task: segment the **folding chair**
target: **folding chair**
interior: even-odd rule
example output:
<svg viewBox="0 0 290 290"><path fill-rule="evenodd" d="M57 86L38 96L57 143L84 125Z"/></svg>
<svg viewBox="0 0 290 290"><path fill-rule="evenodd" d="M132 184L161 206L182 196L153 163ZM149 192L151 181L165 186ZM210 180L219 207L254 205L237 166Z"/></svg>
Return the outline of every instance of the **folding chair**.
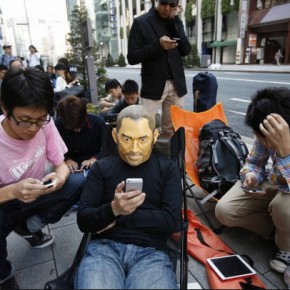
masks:
<svg viewBox="0 0 290 290"><path fill-rule="evenodd" d="M172 137L169 144L170 146L170 156L167 156L176 163L180 171L182 180L183 200L183 214L181 218L180 232L174 234L170 239L176 247L169 247L170 253L169 255L173 264L173 267L176 272L176 263L178 258L180 259L179 272L180 277L179 281L180 285L180 289L187 289L188 277L188 265L187 242L187 231L188 227L187 212L186 185L185 176L185 168L184 164L185 158L184 154L185 152L185 132L184 128L179 128ZM90 241L90 234L86 233L83 236L72 264L65 272L55 279L47 282L45 285L44 289L73 289L73 282L74 276L78 268L80 262L83 256L86 244ZM155 149L159 153L162 151Z"/></svg>
<svg viewBox="0 0 290 290"><path fill-rule="evenodd" d="M211 199L217 199L213 196L217 193L216 192L210 193L203 189L200 183L197 169L195 163L198 157L199 141L199 133L202 126L212 120L217 119L221 120L227 124L226 116L221 102L218 102L217 104L208 110L201 112L195 112L187 111L176 106L171 106L171 114L173 125L175 130L177 130L181 127L184 127L185 131L185 167L187 175L192 183L191 186L186 178L186 188L190 191L190 195L187 197L192 197L196 202L211 228L216 232L220 232L220 229L216 229L213 225L206 212L203 207L203 203L204 204ZM194 186L199 187L206 195L201 201L195 194L192 188Z"/></svg>

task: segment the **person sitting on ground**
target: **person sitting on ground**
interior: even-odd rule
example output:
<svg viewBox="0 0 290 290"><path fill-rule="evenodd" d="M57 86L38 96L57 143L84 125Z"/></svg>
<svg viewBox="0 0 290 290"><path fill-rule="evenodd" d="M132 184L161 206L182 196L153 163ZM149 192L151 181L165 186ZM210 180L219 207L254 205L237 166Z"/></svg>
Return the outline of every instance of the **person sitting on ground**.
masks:
<svg viewBox="0 0 290 290"><path fill-rule="evenodd" d="M56 223L72 205L78 201L82 189L84 178L69 173L69 169L64 162L64 155L67 150L49 114L53 111L54 94L50 81L43 71L33 68L7 70L2 85L1 106L4 114L0 116L0 162L1 166L0 177L0 285L14 276L15 268L7 259L7 237L13 229L30 243L31 248L45 248L54 242L54 235L42 233L42 229L49 223ZM50 173L46 174L45 169L48 160L54 168ZM42 183L51 180L52 184L48 187Z"/></svg>
<svg viewBox="0 0 290 290"><path fill-rule="evenodd" d="M102 108L101 112L104 113L105 113L112 107L116 104L118 103L118 102L122 97L122 91L120 82L116 79L109 79L105 84L105 89L108 94L109 92L109 95L107 97L103 98L101 98L99 104Z"/></svg>
<svg viewBox="0 0 290 290"><path fill-rule="evenodd" d="M92 238L88 245L75 277L74 289L178 289L171 262L167 253L166 241L169 235L177 231L180 225L182 201L181 177L176 164L167 158L151 152L158 137L158 131L155 127L155 118L145 108L139 105L132 105L122 110L118 116L117 125L113 130L112 135L118 147L118 153L98 161L93 165L86 179L77 216L78 226L82 232L92 232ZM124 181L128 178L143 178L143 190L126 191ZM130 250L130 256L126 255Z"/></svg>
<svg viewBox="0 0 290 290"><path fill-rule="evenodd" d="M253 147L246 160L246 162L240 173L241 178L219 201L216 206L215 213L218 220L223 224L230 227L241 227L252 231L267 239L274 239L278 250L274 256L270 259L270 267L277 272L283 273L290 264L290 194L289 194L290 182L290 90L286 88L273 88L269 87L257 91L248 107L245 119L246 124L253 129L255 136ZM258 193L251 193L244 191L241 185L256 188L263 188L262 192ZM270 168L266 171L266 166L270 157L273 160Z"/></svg>
<svg viewBox="0 0 290 290"><path fill-rule="evenodd" d="M87 114L86 105L85 100L74 96L67 96L60 100L57 108L58 116L55 122L57 128L69 151L65 155L65 162L71 171L89 169L98 159L102 158L101 148L103 139L103 135L105 124L104 120L100 117L92 114Z"/></svg>
<svg viewBox="0 0 290 290"><path fill-rule="evenodd" d="M139 104L139 96L140 98L139 92L139 88L137 82L133 81L135 80L126 80L122 86L121 90L123 94L123 96L116 105L109 109L104 118L107 121L116 119L118 113L122 112L120 111L122 110L128 106L133 105Z"/></svg>

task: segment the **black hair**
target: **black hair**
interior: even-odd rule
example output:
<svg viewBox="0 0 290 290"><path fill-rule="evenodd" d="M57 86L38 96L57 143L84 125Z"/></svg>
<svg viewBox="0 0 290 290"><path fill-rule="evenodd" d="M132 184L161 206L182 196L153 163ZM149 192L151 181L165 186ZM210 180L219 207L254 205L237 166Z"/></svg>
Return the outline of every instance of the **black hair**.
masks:
<svg viewBox="0 0 290 290"><path fill-rule="evenodd" d="M107 93L109 89L115 89L119 86L121 89L121 85L120 82L116 79L109 79L105 84L105 89Z"/></svg>
<svg viewBox="0 0 290 290"><path fill-rule="evenodd" d="M1 104L7 113L7 117L9 118L15 107L28 107L45 109L49 114L53 115L54 101L54 92L49 78L46 73L41 71L38 68L30 67L25 69L21 68L10 70L8 70L2 82L1 89Z"/></svg>
<svg viewBox="0 0 290 290"><path fill-rule="evenodd" d="M57 106L57 110L58 116L62 121L65 128L70 130L79 129L82 127L86 120L87 114L87 108L85 100L76 96L66 96L59 101Z"/></svg>
<svg viewBox="0 0 290 290"><path fill-rule="evenodd" d="M245 119L246 124L253 129L254 133L264 136L263 135L260 130L259 126L263 121L269 114L274 113L281 115L290 127L290 90L285 87L269 87L257 91L252 97L251 102L248 107Z"/></svg>
<svg viewBox="0 0 290 290"><path fill-rule="evenodd" d="M139 91L139 87L136 81L129 79L127 80L126 80L122 86L122 91L123 95L125 94L127 95L135 93L138 93Z"/></svg>
<svg viewBox="0 0 290 290"><path fill-rule="evenodd" d="M37 65L34 67L44 72L44 69L42 65Z"/></svg>
<svg viewBox="0 0 290 290"><path fill-rule="evenodd" d="M29 48L29 49L32 48L36 51L34 52L38 52L35 46L34 45L30 45Z"/></svg>

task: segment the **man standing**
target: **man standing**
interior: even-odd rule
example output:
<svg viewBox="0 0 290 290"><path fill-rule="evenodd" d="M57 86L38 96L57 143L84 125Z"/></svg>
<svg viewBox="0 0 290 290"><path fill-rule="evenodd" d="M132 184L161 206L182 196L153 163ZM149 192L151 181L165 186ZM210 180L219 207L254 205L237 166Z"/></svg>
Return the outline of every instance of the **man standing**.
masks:
<svg viewBox="0 0 290 290"><path fill-rule="evenodd" d="M170 112L170 106L173 105L183 106L184 100L183 96L187 93L182 57L188 55L191 49L191 45L186 37L183 25L178 15L183 11L182 7L178 4L178 0L158 0L156 8L152 7L149 12L135 19L131 28L128 45L128 62L132 65L142 63L141 75L142 81L140 105L144 106L155 115L160 106L162 106L161 133L161 137L170 137L173 132L173 127Z"/></svg>
<svg viewBox="0 0 290 290"><path fill-rule="evenodd" d="M2 55L0 64L5 65L7 67L9 67L10 62L15 59L15 56L12 55L12 48L11 50L12 45L8 44L6 44L3 46L3 50L6 52Z"/></svg>
<svg viewBox="0 0 290 290"><path fill-rule="evenodd" d="M119 153L97 161L92 167L87 177L81 199L81 203L77 218L80 229L84 232L92 232L92 239L89 244L76 275L74 289L178 289L171 262L167 253L166 241L169 235L177 231L180 223L182 200L181 178L176 164L167 158L152 153L152 148L158 137L158 131L155 127L155 119L144 107L137 105L131 105L122 110L118 116L117 126L112 133L114 140L117 144ZM129 191L125 186L126 178L143 178L143 189Z"/></svg>

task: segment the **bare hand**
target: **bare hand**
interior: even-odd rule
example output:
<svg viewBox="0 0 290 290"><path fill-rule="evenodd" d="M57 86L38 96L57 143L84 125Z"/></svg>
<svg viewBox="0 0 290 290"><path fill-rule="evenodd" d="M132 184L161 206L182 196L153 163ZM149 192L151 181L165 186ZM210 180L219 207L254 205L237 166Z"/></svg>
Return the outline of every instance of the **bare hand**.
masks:
<svg viewBox="0 0 290 290"><path fill-rule="evenodd" d="M162 36L160 39L160 43L161 47L165 50L168 50L176 48L178 45L177 41L175 40L170 39L168 36Z"/></svg>
<svg viewBox="0 0 290 290"><path fill-rule="evenodd" d="M257 176L253 173L252 172L248 172L247 174L246 172L244 183L243 181L243 186L250 187L258 187L258 185L259 185Z"/></svg>
<svg viewBox="0 0 290 290"><path fill-rule="evenodd" d="M81 165L81 168L79 169L88 169L96 162L96 158L93 157L88 160L84 160Z"/></svg>
<svg viewBox="0 0 290 290"><path fill-rule="evenodd" d="M173 12L171 13L170 17L173 18L176 16L180 15L183 11L183 9L182 5L177 5Z"/></svg>
<svg viewBox="0 0 290 290"><path fill-rule="evenodd" d="M73 171L78 169L78 165L75 161L71 159L67 159L65 162L65 163L68 167L71 173L72 171L73 173Z"/></svg>
<svg viewBox="0 0 290 290"><path fill-rule="evenodd" d="M17 199L25 203L27 203L31 202L35 200L40 196L46 194L46 187L44 186L42 181L33 178L29 178L20 181L16 183L13 191L13 196Z"/></svg>
<svg viewBox="0 0 290 290"><path fill-rule="evenodd" d="M248 172L247 174L246 172L244 183L243 181L243 186L248 187L258 188L259 184L257 176L253 173L252 172ZM268 193L264 192L254 192L256 193L252 192L254 193L250 193L248 194L257 195L264 195Z"/></svg>
<svg viewBox="0 0 290 290"><path fill-rule="evenodd" d="M45 194L50 193L56 190L61 188L64 184L66 180L65 180L59 176L56 172L51 172L53 173L50 173L44 177L43 176L42 182L44 182L50 180L53 182L53 185L49 187L45 187Z"/></svg>
<svg viewBox="0 0 290 290"><path fill-rule="evenodd" d="M111 204L113 212L115 216L124 215L128 215L134 212L136 209L138 207L144 202L146 194L142 193L138 190L134 190L129 192L123 192L123 190L125 186L125 182L123 180L117 187L115 191L115 194L114 199Z"/></svg>
<svg viewBox="0 0 290 290"><path fill-rule="evenodd" d="M283 158L289 155L290 155L290 136L289 127L287 123L280 115L273 113L266 117L260 125L260 129L262 133L266 139L267 143L268 144L273 147L274 147L279 157Z"/></svg>

